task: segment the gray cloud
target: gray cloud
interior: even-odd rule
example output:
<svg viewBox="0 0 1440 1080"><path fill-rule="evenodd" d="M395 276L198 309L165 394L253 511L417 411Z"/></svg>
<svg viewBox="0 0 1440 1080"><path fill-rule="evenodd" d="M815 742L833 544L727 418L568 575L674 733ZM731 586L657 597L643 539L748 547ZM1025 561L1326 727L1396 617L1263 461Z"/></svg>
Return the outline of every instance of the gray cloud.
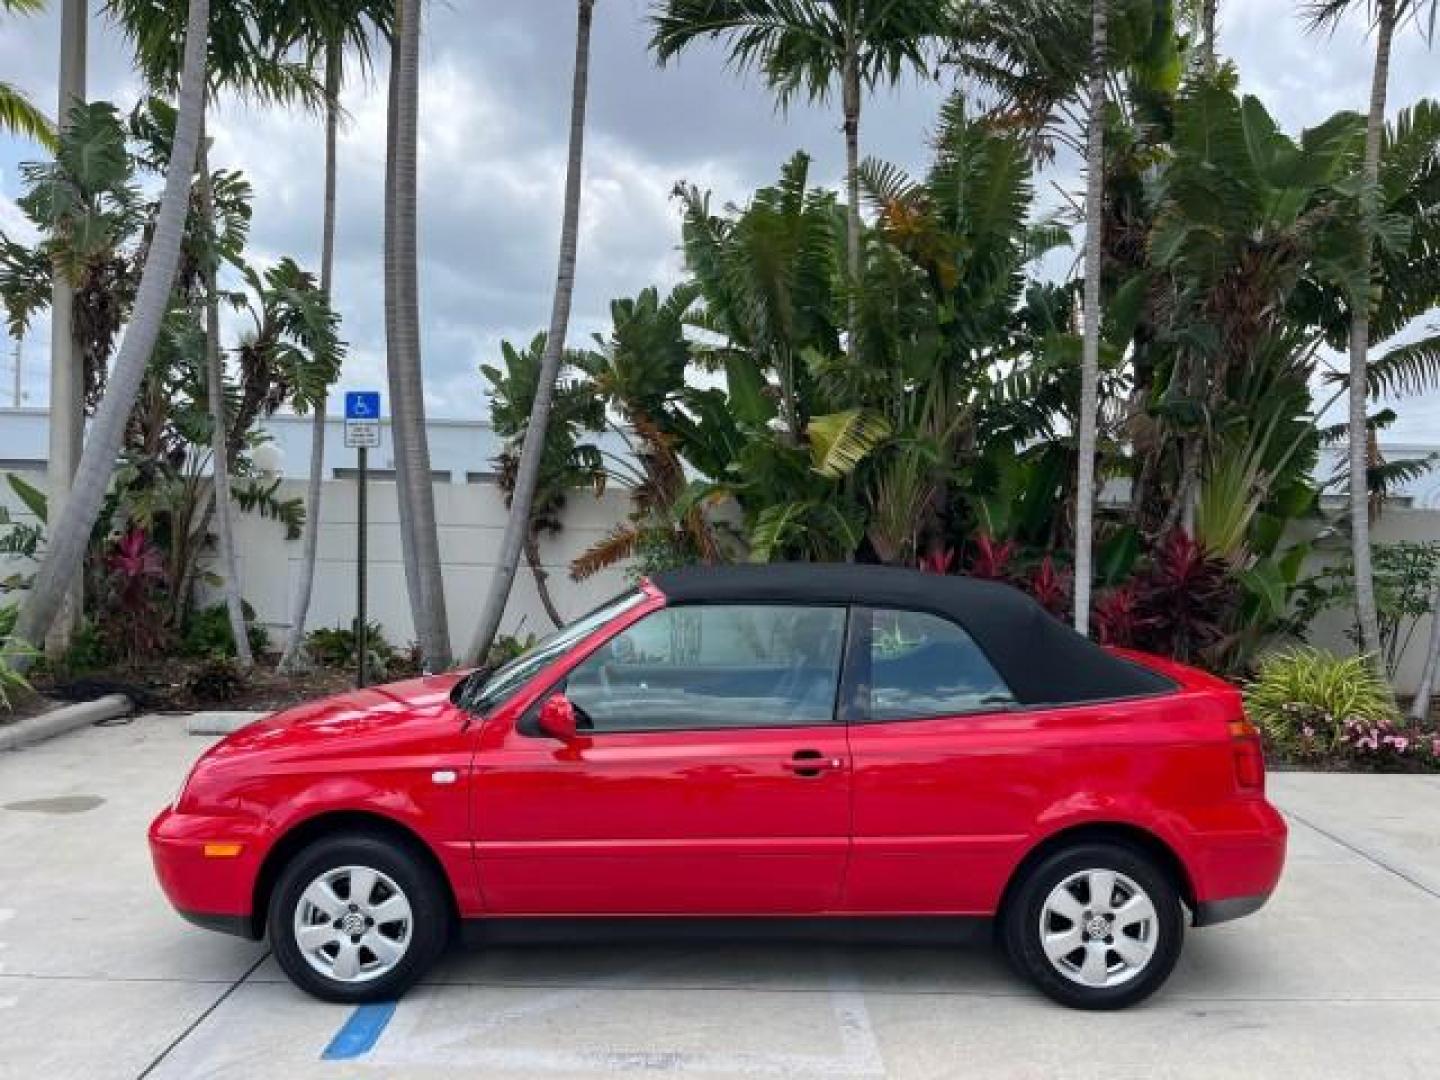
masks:
<svg viewBox="0 0 1440 1080"><path fill-rule="evenodd" d="M547 322L557 249L573 50L573 4L566 0L455 0L428 6L421 102L421 295L428 402L435 415L484 415L483 383L475 367L496 357L500 339L526 340ZM837 184L844 164L837 110L800 104L781 115L757 79L728 71L718 50L703 46L662 71L646 53L645 0L603 0L597 4L578 282L571 337L576 342L607 325L609 299L678 279L677 214L668 192L680 178L714 189L717 201L741 200L801 147L813 155L815 181ZM1306 36L1290 0L1227 0L1222 5L1222 48L1238 61L1245 89L1260 94L1288 127L1313 124L1339 108L1363 108L1368 92L1370 44L1359 21L1332 37ZM336 296L352 351L343 380L345 386L383 385L383 291L380 277L384 127L383 84L347 90L349 121L342 135ZM216 162L243 169L256 187L253 249L262 260L288 254L313 267L317 259L322 171L319 119L223 103L213 120ZM862 136L867 151L918 171L943 88L909 81L868 101ZM44 104L53 100L57 13L0 23L0 69ZM128 104L138 90L119 35L97 18L92 22L90 94ZM1412 32L1398 44L1391 99L1400 104L1430 91L1434 60ZM36 153L14 139L0 138L0 198L16 195L15 163ZM33 386L43 400L44 346L36 334L28 345ZM1410 404L1406 421L1423 428L1436 413ZM1063 167L1046 179L1072 185L1074 171ZM1042 187L1042 202L1052 206L1059 198Z"/></svg>

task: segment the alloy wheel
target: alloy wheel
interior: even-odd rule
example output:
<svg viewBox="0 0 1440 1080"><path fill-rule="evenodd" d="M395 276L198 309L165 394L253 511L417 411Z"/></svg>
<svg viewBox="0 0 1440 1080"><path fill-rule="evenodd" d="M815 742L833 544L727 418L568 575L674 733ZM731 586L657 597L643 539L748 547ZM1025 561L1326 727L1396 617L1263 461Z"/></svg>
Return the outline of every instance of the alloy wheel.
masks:
<svg viewBox="0 0 1440 1080"><path fill-rule="evenodd" d="M376 979L392 971L408 952L412 936L413 918L410 901L391 876L370 867L348 865L325 870L304 889L295 908L293 926L296 944L307 963L323 976L344 983L360 983Z"/></svg>
<svg viewBox="0 0 1440 1080"><path fill-rule="evenodd" d="M1112 869L1094 868L1071 873L1053 888L1042 906L1039 927L1042 950L1056 971L1072 982L1088 988L1108 988L1123 985L1142 973L1155 954L1159 936L1159 921L1153 901L1133 879Z"/></svg>

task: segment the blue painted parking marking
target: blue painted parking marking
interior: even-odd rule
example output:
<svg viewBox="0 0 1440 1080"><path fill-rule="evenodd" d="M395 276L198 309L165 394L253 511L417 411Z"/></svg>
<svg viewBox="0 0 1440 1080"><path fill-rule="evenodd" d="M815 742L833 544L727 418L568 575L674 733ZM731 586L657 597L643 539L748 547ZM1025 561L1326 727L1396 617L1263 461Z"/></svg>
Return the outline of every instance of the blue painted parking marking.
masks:
<svg viewBox="0 0 1440 1080"><path fill-rule="evenodd" d="M323 1052L322 1059L331 1060L343 1060L356 1058L368 1052L373 1048L393 1016L396 1009L396 1002L364 1005L357 1007Z"/></svg>

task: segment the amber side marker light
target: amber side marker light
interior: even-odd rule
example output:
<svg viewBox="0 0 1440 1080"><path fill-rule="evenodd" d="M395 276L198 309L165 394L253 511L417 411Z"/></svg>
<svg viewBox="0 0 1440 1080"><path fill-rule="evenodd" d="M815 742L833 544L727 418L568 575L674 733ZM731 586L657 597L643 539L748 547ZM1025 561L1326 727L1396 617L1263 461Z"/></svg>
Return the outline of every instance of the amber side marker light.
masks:
<svg viewBox="0 0 1440 1080"><path fill-rule="evenodd" d="M243 844L236 842L211 842L205 844L203 848L203 854L205 858L223 859L237 857L243 851Z"/></svg>
<svg viewBox="0 0 1440 1080"><path fill-rule="evenodd" d="M1251 722L1244 717L1228 721L1228 731L1232 741L1234 766L1237 785L1242 791L1264 792L1265 774L1260 730Z"/></svg>

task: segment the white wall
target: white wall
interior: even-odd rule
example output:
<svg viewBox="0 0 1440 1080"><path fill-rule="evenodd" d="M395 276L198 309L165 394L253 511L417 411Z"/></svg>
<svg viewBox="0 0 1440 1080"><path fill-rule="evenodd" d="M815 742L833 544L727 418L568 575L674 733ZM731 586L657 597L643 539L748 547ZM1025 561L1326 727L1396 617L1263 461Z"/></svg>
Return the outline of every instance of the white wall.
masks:
<svg viewBox="0 0 1440 1080"><path fill-rule="evenodd" d="M460 652L468 645L496 559L508 513L500 491L491 483L436 483L434 492L452 647ZM569 560L609 533L628 511L628 493L614 488L601 498L579 491L569 498L563 531L554 539L541 538L541 558L550 574L550 591L560 612L567 619L584 613L627 586L624 570L613 569L579 584L569 580ZM285 540L283 525L255 514L236 513L237 543L243 592L279 647L288 632L292 599L298 584L303 543ZM356 612L356 483L348 480L325 481L322 499L316 576L308 627L348 624ZM388 481L370 481L368 515L368 617L379 622L391 644L403 646L414 638L401 557L395 483ZM541 606L531 572L523 559L502 625L502 632L545 634L552 627ZM0 501L16 521L32 521L9 485L0 478ZM34 563L0 559L0 579L16 572L33 573ZM278 497L304 496L304 481L285 481ZM27 470L18 473L37 487L44 487L44 473Z"/></svg>
<svg viewBox="0 0 1440 1080"><path fill-rule="evenodd" d="M1377 544L1391 544L1404 542L1425 543L1440 543L1440 509L1413 509L1388 506L1372 527L1372 541ZM1312 625L1308 636L1310 643L1342 654L1354 652L1356 647L1346 634L1353 624L1353 615L1349 609L1335 609L1322 614ZM1427 618L1419 621L1406 652L1402 656L1395 679L1396 690L1403 695L1412 693L1418 684L1428 644L1431 620ZM1343 558L1346 541L1342 538L1337 541L1341 546L1337 554Z"/></svg>
<svg viewBox="0 0 1440 1080"><path fill-rule="evenodd" d="M436 484L434 488L439 543L452 645L458 652L468 646L498 553L508 513L500 491L490 483ZM540 548L556 607L567 620L584 613L627 586L623 572L615 569L578 584L569 579L569 563L574 557L607 534L628 510L627 493L616 489L599 499L580 491L569 498L562 532L554 539L542 538ZM357 483L341 480L324 483L315 584L308 627L345 625L354 617L356 593ZM237 515L237 544L244 593L278 645L289 629L290 607L300 576L301 542L285 542L282 526L251 513ZM403 569L395 483L372 481L369 487L367 616L380 622L391 644L406 644L414 638ZM501 631L544 634L552 627L540 604L532 575L523 558ZM277 495L303 495L304 483L287 481Z"/></svg>

